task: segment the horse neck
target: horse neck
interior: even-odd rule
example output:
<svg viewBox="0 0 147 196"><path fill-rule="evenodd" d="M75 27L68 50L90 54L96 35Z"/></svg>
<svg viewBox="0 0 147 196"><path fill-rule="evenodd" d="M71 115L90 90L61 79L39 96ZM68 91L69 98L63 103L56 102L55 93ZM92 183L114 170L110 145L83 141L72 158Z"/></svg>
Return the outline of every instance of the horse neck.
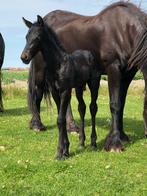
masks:
<svg viewBox="0 0 147 196"><path fill-rule="evenodd" d="M50 34L48 34L48 29L45 29L45 33L43 38L42 47L42 53L46 63L47 63L47 67L48 71L52 72L56 72L60 68L60 64L61 64L63 60L65 55L65 51L63 50L59 44L60 44L59 40L56 41L55 38L50 36Z"/></svg>

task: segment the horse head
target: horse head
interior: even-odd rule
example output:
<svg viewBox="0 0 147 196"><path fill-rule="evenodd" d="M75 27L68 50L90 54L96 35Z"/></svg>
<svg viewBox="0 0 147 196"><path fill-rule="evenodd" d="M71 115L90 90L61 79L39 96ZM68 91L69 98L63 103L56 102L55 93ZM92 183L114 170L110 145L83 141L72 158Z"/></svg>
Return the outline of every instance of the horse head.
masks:
<svg viewBox="0 0 147 196"><path fill-rule="evenodd" d="M38 15L37 18L37 22L33 23L29 21L24 18L23 19L23 20L25 24L29 29L27 34L26 37L26 44L24 49L21 55L21 59L25 64L29 64L32 59L37 53L39 50L40 52L41 47L41 43L43 36L43 29L44 23L42 17Z"/></svg>

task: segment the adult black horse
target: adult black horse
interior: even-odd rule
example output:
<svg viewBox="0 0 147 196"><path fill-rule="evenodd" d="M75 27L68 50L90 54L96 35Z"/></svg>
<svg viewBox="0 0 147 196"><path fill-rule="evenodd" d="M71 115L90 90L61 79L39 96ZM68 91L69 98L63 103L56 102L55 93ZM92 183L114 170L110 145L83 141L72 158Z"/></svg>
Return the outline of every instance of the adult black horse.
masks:
<svg viewBox="0 0 147 196"><path fill-rule="evenodd" d="M100 13L98 15L89 17L83 16L79 16L68 23L65 22L62 28L58 28L57 32L60 39L65 47L69 51L79 49L86 49L96 53L98 62L100 66L98 71L102 74L107 74L108 76L109 91L110 97L110 109L112 116L112 123L110 131L105 141L105 149L108 151L114 150L115 151L119 151L123 150L122 141L129 141L128 136L124 133L123 128L123 113L127 91L130 83L138 69L142 70L145 80L145 89L146 91L144 105L144 118L145 130L147 130L147 80L146 55L147 47L146 43L147 37L147 18L145 14L138 8L134 5L130 3L119 2L109 6ZM40 67L44 67L40 63Z"/></svg>
<svg viewBox="0 0 147 196"><path fill-rule="evenodd" d="M2 81L2 75L1 70L4 58L4 54L5 48L4 40L0 32L0 112L3 112L3 108L2 95L2 83L1 85Z"/></svg>

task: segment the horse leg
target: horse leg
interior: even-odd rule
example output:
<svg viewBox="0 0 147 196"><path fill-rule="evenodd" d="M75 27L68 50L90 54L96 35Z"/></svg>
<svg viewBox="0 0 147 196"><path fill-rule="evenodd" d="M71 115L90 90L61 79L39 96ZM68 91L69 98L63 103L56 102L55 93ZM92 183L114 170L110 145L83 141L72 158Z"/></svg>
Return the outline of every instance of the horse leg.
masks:
<svg viewBox="0 0 147 196"><path fill-rule="evenodd" d="M66 116L67 131L70 132L75 132L79 133L79 128L77 124L76 124L74 119L73 116L72 109L71 108L71 104L68 104L68 106Z"/></svg>
<svg viewBox="0 0 147 196"><path fill-rule="evenodd" d="M91 145L94 149L95 148L97 147L96 143L97 137L95 126L95 120L96 114L98 109L96 101L97 101L98 93L100 82L100 80L101 76L100 76L97 78L89 81L88 84L91 94L90 112L91 114L92 125L91 140Z"/></svg>
<svg viewBox="0 0 147 196"><path fill-rule="evenodd" d="M147 138L147 71L145 70L143 70L143 74L145 83L145 91L144 104L144 108L143 113L144 123L145 135Z"/></svg>
<svg viewBox="0 0 147 196"><path fill-rule="evenodd" d="M44 73L45 69L43 65L43 59L41 58L41 54L37 54L37 55L32 62L29 74L28 85L28 103L30 110L31 114L32 112L32 117L30 123L29 122L30 129L33 129L38 131L42 131L46 129L44 125L42 124L40 116L40 106L42 99L43 95L44 83L45 78L44 80L45 75Z"/></svg>
<svg viewBox="0 0 147 196"><path fill-rule="evenodd" d="M63 92L62 91L61 96L60 107L58 116L57 123L59 131L58 147L57 152L57 159L63 159L69 156L69 143L66 127L66 116L67 108L71 98L71 90L67 90Z"/></svg>
<svg viewBox="0 0 147 196"><path fill-rule="evenodd" d="M120 125L119 116L121 108L120 101L121 103L120 96L120 89L121 77L121 73L119 69L119 64L117 63L113 64L112 64L107 68L108 80L109 89L110 101L110 109L112 117L112 122L111 129L107 137L106 136L104 147L106 151L122 151L123 149L123 148L120 137Z"/></svg>
<svg viewBox="0 0 147 196"><path fill-rule="evenodd" d="M120 87L120 104L121 104L119 117L120 131L120 138L122 142L128 142L129 140L128 136L125 133L123 129L123 114L125 103L127 92L129 86L133 78L134 77L137 70L135 69L131 69L133 70L127 71L128 72L124 74L124 77L122 77Z"/></svg>
<svg viewBox="0 0 147 196"><path fill-rule="evenodd" d="M32 97L30 98L34 100L31 101L33 101L33 105L30 108L30 110L32 114L32 118L30 122L30 129L33 129L39 131L44 131L46 129L44 125L42 124L40 116L40 107L41 101L43 97L43 87L42 87L38 85L37 84L35 89L32 90L34 91Z"/></svg>
<svg viewBox="0 0 147 196"><path fill-rule="evenodd" d="M3 112L4 111L2 99L2 83L1 85L2 80L2 76L1 69L0 70L0 112Z"/></svg>
<svg viewBox="0 0 147 196"><path fill-rule="evenodd" d="M80 87L75 89L76 93L76 95L78 102L78 110L80 115L81 121L81 127L79 133L80 144L79 145L83 147L84 145L85 139L84 124L84 119L86 110L86 106L84 101L83 98L83 87Z"/></svg>

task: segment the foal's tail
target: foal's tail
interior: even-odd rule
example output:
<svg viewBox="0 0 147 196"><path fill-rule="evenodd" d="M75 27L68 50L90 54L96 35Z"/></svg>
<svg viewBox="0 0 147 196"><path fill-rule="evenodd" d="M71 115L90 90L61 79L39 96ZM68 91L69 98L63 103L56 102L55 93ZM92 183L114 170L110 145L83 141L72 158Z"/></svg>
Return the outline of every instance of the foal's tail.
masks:
<svg viewBox="0 0 147 196"><path fill-rule="evenodd" d="M141 32L141 33L137 35L135 40L136 40L135 42L134 49L128 62L128 69L131 69L133 67L137 67L138 69L142 69L145 64L146 66L147 62L147 29L145 29L145 30Z"/></svg>

